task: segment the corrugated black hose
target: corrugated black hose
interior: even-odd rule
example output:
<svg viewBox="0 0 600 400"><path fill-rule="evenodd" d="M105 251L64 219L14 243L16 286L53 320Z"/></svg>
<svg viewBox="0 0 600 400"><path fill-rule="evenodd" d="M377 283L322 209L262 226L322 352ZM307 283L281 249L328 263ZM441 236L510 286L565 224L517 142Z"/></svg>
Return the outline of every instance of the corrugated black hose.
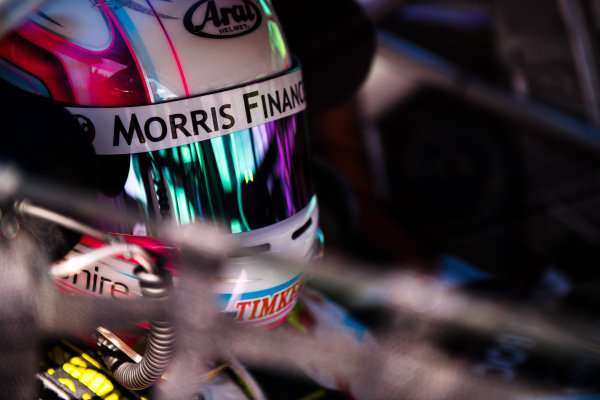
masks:
<svg viewBox="0 0 600 400"><path fill-rule="evenodd" d="M151 386L157 382L166 371L175 355L176 343L176 330L173 322L166 319L162 321L149 321L150 330L147 339L147 345L146 350L140 362L124 362L122 357L115 353L104 355L104 361L111 370L116 380L127 389L140 390ZM169 288L164 279L158 275L149 273L140 268L135 274L139 278L142 296L147 298L167 301Z"/></svg>

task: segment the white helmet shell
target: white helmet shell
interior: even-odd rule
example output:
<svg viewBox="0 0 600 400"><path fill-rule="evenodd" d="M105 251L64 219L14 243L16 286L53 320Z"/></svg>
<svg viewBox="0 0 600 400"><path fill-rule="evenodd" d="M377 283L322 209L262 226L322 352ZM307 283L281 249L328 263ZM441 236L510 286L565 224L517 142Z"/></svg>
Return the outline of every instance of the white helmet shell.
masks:
<svg viewBox="0 0 600 400"><path fill-rule="evenodd" d="M154 0L141 2L118 0L79 1L75 0L55 0L49 2L17 32L32 40L36 30L30 23L48 32L47 38L40 37L32 43L57 39L53 44L42 43L44 47L55 50L55 54L67 68L72 87L76 93L77 103L83 105L115 105L98 103L92 93L85 95L90 88L88 76L95 73L110 75L115 69L126 67L110 63L92 66L97 71L90 71L91 63L79 60L70 52L76 52L78 47L100 56L111 49L117 36L122 36L135 58L151 102L187 97L262 79L285 71L292 66L292 59L277 19L268 1L238 0L179 0L175 2ZM60 48L60 39L72 44L73 48Z"/></svg>
<svg viewBox="0 0 600 400"><path fill-rule="evenodd" d="M310 259L317 236L318 209L308 170L303 122L304 98L300 68L291 57L279 23L268 0L89 0L53 0L0 42L0 76L21 88L63 102L86 129L98 155L125 164L122 178L111 172L124 183L119 193L100 197L103 205L116 208L135 203L142 210L140 222L134 226L101 226L105 231L129 235L160 237L160 233L147 231L143 219L152 216L173 220L178 223L219 223L227 235L233 235L244 249L261 249L256 255L230 256L217 289L225 312L236 312L236 320L261 325L272 325L286 317L296 299L302 280L303 267L297 271L267 267L257 257L272 252L305 263ZM69 289L86 292L86 280L69 277L62 282ZM129 275L121 262L112 266L112 283ZM97 265L90 266L88 276L104 276ZM100 294L110 295L116 292L106 290ZM125 286L136 285L119 281Z"/></svg>

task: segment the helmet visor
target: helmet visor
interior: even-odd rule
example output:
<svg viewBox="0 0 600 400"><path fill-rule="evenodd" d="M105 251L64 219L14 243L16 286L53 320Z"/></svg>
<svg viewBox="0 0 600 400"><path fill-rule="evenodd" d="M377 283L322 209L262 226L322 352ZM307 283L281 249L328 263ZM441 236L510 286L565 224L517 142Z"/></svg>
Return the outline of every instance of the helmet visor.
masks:
<svg viewBox="0 0 600 400"><path fill-rule="evenodd" d="M133 199L149 217L171 220L179 224L198 222L213 223L225 232L244 232L268 226L292 216L309 204L314 192L310 176L304 111L271 122L212 139L144 153L131 154L129 174L122 195L126 196L129 204ZM122 199L104 199L122 204Z"/></svg>

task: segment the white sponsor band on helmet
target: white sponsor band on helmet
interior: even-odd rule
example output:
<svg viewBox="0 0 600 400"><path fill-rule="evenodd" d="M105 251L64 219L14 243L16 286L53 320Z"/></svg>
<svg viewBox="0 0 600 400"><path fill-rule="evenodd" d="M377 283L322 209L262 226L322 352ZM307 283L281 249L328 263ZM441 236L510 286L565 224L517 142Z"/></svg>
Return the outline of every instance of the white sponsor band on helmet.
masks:
<svg viewBox="0 0 600 400"><path fill-rule="evenodd" d="M194 97L154 104L130 107L100 107L70 106L66 107L88 131L94 135L93 145L97 154L129 154L166 149L182 145L206 140L254 127L298 113L306 108L301 69L297 68L288 73L263 81L232 89Z"/></svg>

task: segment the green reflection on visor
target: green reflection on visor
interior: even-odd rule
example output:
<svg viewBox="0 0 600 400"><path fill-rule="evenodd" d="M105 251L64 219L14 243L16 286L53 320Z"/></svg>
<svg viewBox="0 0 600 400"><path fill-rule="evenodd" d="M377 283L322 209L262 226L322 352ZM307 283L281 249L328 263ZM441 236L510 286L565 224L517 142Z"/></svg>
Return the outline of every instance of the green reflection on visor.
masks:
<svg viewBox="0 0 600 400"><path fill-rule="evenodd" d="M138 182L144 189L127 190L122 194L146 209L144 214L162 219L171 219L180 225L195 222L212 223L227 232L243 232L267 226L290 217L305 207L310 201L314 193L309 171L306 137L304 126L304 112L290 116L255 127L212 139L163 150L131 154L131 182Z"/></svg>

